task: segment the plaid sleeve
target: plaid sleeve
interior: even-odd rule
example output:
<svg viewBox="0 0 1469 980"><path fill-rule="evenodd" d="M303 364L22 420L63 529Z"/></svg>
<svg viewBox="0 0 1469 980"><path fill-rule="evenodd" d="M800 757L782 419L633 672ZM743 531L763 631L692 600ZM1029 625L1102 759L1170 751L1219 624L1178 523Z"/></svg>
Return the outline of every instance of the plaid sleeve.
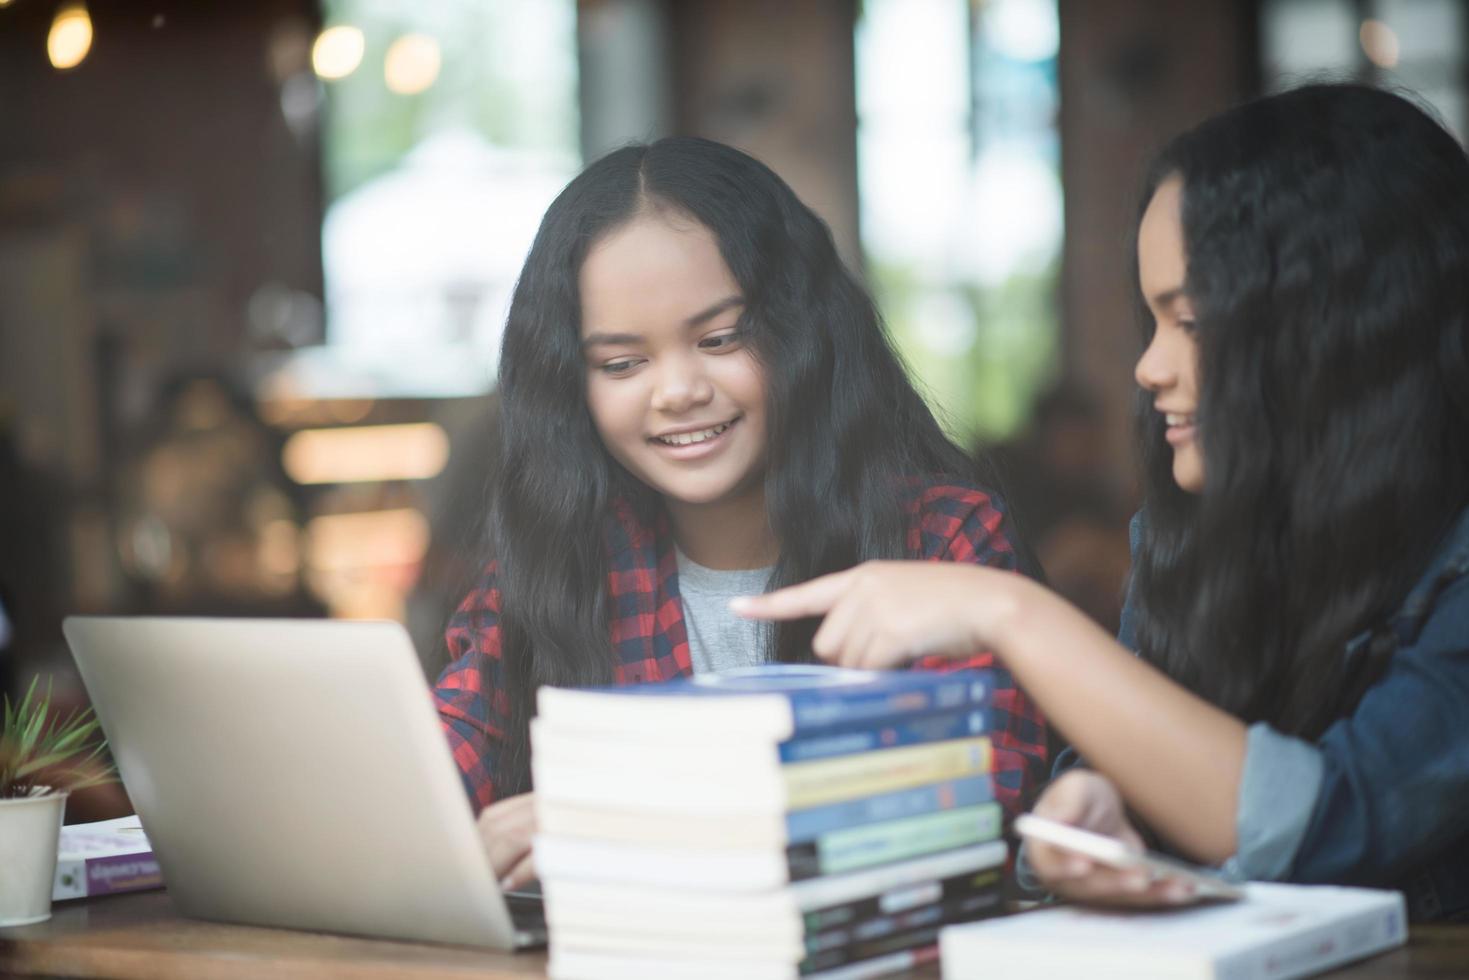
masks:
<svg viewBox="0 0 1469 980"><path fill-rule="evenodd" d="M447 627L446 640L451 660L439 678L432 694L451 749L476 813L493 801L496 795L493 779L494 752L505 732L509 706L504 692L499 623L500 594L494 580L495 569L491 564L474 590L464 599Z"/></svg>
<svg viewBox="0 0 1469 980"><path fill-rule="evenodd" d="M1047 768L1047 726L1038 708L1016 685L1009 671L989 652L966 658L928 657L915 661L912 668L944 671L984 669L992 673L993 693L989 724L994 755L994 776L996 795L1009 819L1024 811L1042 786ZM914 531L917 556L926 560L967 562L1015 571L1016 555L1006 534L1007 525L1002 503L976 488L932 485L921 494Z"/></svg>

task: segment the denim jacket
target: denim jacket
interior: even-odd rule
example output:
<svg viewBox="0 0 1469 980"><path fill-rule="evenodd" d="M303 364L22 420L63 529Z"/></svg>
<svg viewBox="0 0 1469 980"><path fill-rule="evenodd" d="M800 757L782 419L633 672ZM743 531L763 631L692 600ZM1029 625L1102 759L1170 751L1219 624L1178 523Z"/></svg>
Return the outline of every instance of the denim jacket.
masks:
<svg viewBox="0 0 1469 980"><path fill-rule="evenodd" d="M1420 579L1388 622L1349 641L1348 655L1378 635L1391 636L1397 648L1386 670L1353 710L1312 743L1286 735L1261 722L1250 727L1237 815L1237 853L1225 863L1225 870L1248 879L1385 886L1405 892L1411 918L1469 920L1469 513L1466 509L1448 533ZM1135 650L1135 614L1130 600L1123 612L1119 640ZM1080 761L1069 748L1057 758L1056 773ZM1130 537L1136 555L1144 514L1133 519Z"/></svg>

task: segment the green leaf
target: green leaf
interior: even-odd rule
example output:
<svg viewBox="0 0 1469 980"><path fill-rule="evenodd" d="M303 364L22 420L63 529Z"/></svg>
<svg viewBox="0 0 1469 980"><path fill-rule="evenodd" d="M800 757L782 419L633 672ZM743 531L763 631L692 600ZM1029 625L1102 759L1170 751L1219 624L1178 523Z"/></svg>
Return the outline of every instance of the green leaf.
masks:
<svg viewBox="0 0 1469 980"><path fill-rule="evenodd" d="M116 781L115 767L105 757L106 742L100 738L100 723L91 708L75 709L64 715L51 711L52 684L48 681L43 695L39 693L39 677L35 677L17 705L7 696L3 698L3 721L0 725L0 799L28 795L43 784L61 792Z"/></svg>

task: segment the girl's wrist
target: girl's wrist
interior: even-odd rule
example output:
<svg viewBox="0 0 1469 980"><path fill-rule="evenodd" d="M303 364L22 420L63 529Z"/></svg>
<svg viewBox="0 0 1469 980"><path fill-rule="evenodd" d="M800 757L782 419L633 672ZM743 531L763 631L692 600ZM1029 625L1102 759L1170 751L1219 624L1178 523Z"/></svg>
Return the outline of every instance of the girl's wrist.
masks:
<svg viewBox="0 0 1469 980"><path fill-rule="evenodd" d="M969 602L969 630L974 651L991 651L1003 657L1008 656L1015 645L1014 638L1022 632L1017 627L1029 619L1029 609L1033 604L1034 583L1023 575L984 568L975 568L982 576L978 600Z"/></svg>

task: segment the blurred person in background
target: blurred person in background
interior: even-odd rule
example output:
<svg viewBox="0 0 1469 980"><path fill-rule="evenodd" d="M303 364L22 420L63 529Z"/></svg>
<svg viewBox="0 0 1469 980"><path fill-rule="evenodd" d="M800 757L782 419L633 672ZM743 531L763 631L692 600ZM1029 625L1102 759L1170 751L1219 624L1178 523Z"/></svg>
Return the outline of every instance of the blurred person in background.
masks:
<svg viewBox="0 0 1469 980"><path fill-rule="evenodd" d="M1064 381L1045 391L1036 402L1029 426L1016 438L979 451L976 458L991 465L1019 526L1033 547L1050 587L1114 634L1119 625L1129 555L1126 532L1127 510L1111 486L1098 404L1088 392Z"/></svg>

